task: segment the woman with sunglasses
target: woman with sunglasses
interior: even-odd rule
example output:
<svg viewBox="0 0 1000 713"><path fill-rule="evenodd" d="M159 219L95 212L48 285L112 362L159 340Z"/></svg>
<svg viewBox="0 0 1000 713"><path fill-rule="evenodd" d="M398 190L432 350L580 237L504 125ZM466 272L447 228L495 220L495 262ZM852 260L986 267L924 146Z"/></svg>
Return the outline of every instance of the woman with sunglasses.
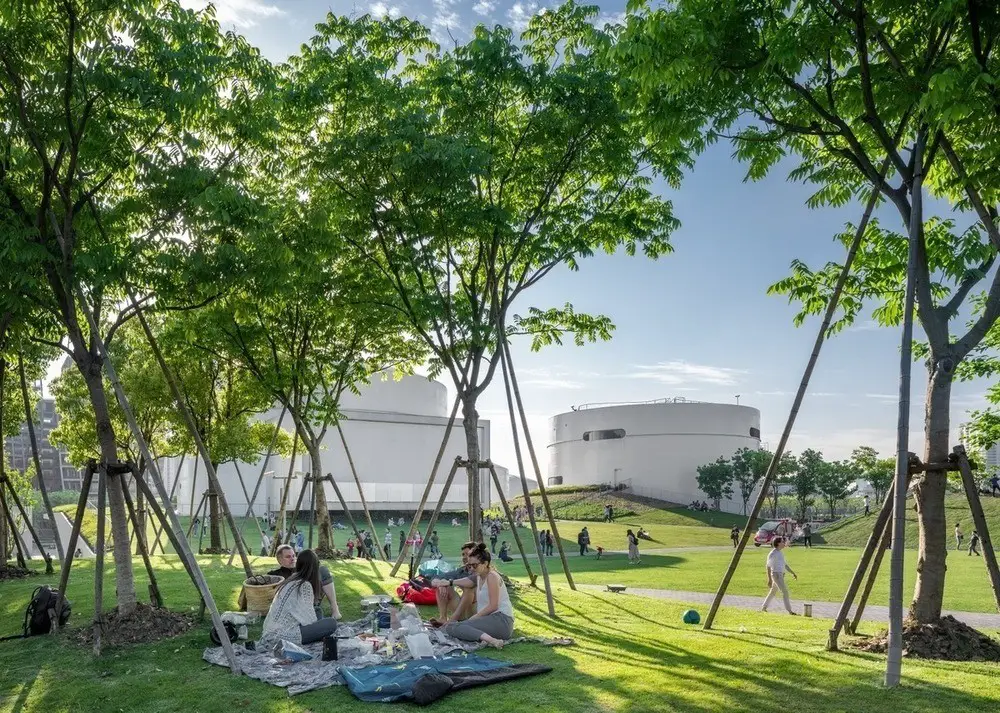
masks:
<svg viewBox="0 0 1000 713"><path fill-rule="evenodd" d="M491 554L484 543L478 543L469 553L467 561L473 573L470 577L457 579L452 582L460 587L476 587L476 613L464 621L454 621L444 627L445 633L458 639L466 641L481 641L496 648L502 648L505 640L512 636L514 623L513 609L505 583L499 574L491 565Z"/></svg>

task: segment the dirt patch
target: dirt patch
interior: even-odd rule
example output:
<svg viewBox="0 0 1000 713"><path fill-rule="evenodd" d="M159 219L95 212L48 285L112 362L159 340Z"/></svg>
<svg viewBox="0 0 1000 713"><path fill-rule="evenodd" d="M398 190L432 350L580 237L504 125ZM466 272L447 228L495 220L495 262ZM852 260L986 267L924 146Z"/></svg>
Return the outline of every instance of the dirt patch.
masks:
<svg viewBox="0 0 1000 713"><path fill-rule="evenodd" d="M231 553L229 549L221 548L210 548L199 549L199 555L227 555Z"/></svg>
<svg viewBox="0 0 1000 713"><path fill-rule="evenodd" d="M127 616L121 616L117 608L106 613L101 646L114 647L145 643L150 643L177 636L188 632L195 623L193 616L151 606L140 602L135 611ZM93 644L93 627L88 624L75 633L75 638L81 644L89 646Z"/></svg>
<svg viewBox="0 0 1000 713"><path fill-rule="evenodd" d="M0 571L0 580L11 579L20 579L37 575L38 573L32 570L23 568L16 566L8 566Z"/></svg>
<svg viewBox="0 0 1000 713"><path fill-rule="evenodd" d="M932 624L917 624L909 621L904 625L903 638L903 657L958 661L989 661L1000 662L1000 642L959 621L951 616L946 616ZM872 638L853 641L848 645L863 651L886 654L888 646L888 631L881 631Z"/></svg>
<svg viewBox="0 0 1000 713"><path fill-rule="evenodd" d="M345 551L337 549L327 549L318 547L313 550L321 560L343 560L350 559Z"/></svg>

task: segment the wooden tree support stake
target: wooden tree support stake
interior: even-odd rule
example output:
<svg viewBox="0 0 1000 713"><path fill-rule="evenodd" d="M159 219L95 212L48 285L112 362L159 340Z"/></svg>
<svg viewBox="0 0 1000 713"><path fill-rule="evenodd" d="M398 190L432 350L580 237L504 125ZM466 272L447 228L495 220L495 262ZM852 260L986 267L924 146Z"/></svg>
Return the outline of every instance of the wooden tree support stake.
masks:
<svg viewBox="0 0 1000 713"><path fill-rule="evenodd" d="M218 479L210 454L199 432L193 417L182 395L179 385L163 356L145 317L144 312L130 290L128 292L129 300L153 354L164 376L176 406L182 417L205 465L211 488L217 498L224 517L235 539L234 545L241 559L246 576L253 576L253 571L238 531L238 527L229 507L227 499Z"/></svg>
<svg viewBox="0 0 1000 713"><path fill-rule="evenodd" d="M34 544L41 554L46 566L45 570L47 574L53 574L52 558L44 548L38 535L16 491L5 474L3 477L3 483L7 485L10 496L18 510ZM17 532L13 524L11 526L14 531L16 536ZM14 522L12 516L10 521Z"/></svg>
<svg viewBox="0 0 1000 713"><path fill-rule="evenodd" d="M447 477L437 504L432 514L424 536L420 546L416 554L416 563L420 563L429 538L435 527L438 519L446 501L447 495L459 467L463 465L464 461L460 457L456 457Z"/></svg>
<svg viewBox="0 0 1000 713"><path fill-rule="evenodd" d="M525 441L535 475L543 505L560 558L561 564L570 589L576 591L575 584L564 548L546 491L546 487L540 469L523 405L511 357L508 343L504 340L501 345L503 352L502 358L506 359L506 364L509 371L510 383L519 414Z"/></svg>
<svg viewBox="0 0 1000 713"><path fill-rule="evenodd" d="M506 518L510 525L512 533L520 554L530 581L531 586L536 586L536 581L537 577L531 570L527 553L524 547L518 531L517 524L510 508L497 474L494 464L490 461L485 461L490 472L505 514Z"/></svg>
<svg viewBox="0 0 1000 713"><path fill-rule="evenodd" d="M892 532L892 521L887 521L875 553L860 597L852 620L844 624L844 629L850 634L856 634L870 595L876 581L885 552L890 545Z"/></svg>
<svg viewBox="0 0 1000 713"><path fill-rule="evenodd" d="M85 469L78 504L75 512L73 525L67 547L67 555L61 569L58 589L61 595L58 599L56 610L56 615L53 620L54 627L58 629L72 565L86 508L87 499L89 495L96 466L96 462L90 459Z"/></svg>
<svg viewBox="0 0 1000 713"><path fill-rule="evenodd" d="M501 364L517 465L522 486L522 491L526 506L534 544L536 550L545 588L548 613L551 618L556 618L553 594L545 554L539 544L539 537L534 508L532 504L526 478L511 388L507 361L501 354ZM502 335L504 330L499 330Z"/></svg>
<svg viewBox="0 0 1000 713"><path fill-rule="evenodd" d="M93 650L95 656L100 656L102 645L103 623L103 594L105 535L106 501L106 493L108 472L102 464L98 480L98 490L96 548L94 591Z"/></svg>
<svg viewBox="0 0 1000 713"><path fill-rule="evenodd" d="M133 530L136 534L136 543L149 578L149 591L151 604L157 608L162 608L164 603L158 585L154 570L151 563L146 543L147 539L145 533L141 531L143 522L135 508L129 489L123 481L123 495L128 512L133 524ZM138 469L131 469L138 493L142 493L137 484L140 478Z"/></svg>
<svg viewBox="0 0 1000 713"><path fill-rule="evenodd" d="M287 411L287 406L283 405L279 418L276 424L274 433L264 458L260 473L258 477L252 494L248 502L247 511L244 522L241 526L241 534L247 517L256 517L253 510L255 502L267 471L268 464L276 446L278 437L280 433L282 424ZM230 554L228 566L232 566L233 561L235 556L235 552Z"/></svg>
<svg viewBox="0 0 1000 713"><path fill-rule="evenodd" d="M92 337L103 358L103 366L106 374L113 387L117 399L133 437L149 467L149 473L170 519L170 526L179 534L182 530L177 515L171 504L157 465L136 421L130 405L119 380L109 353L103 341L92 311L88 306L83 291L77 288L77 296L80 305L89 323ZM188 566L202 597L202 602L207 607L233 673L239 676L240 668L230 641L207 583L189 547L186 539L177 537L174 542L180 557L188 560Z"/></svg>
<svg viewBox="0 0 1000 713"><path fill-rule="evenodd" d="M336 427L346 455L355 482L358 489L359 497L367 524L371 529L373 540L377 540L377 532L369 510L360 479L342 428L338 419L336 423ZM380 558L387 562L390 561L388 557L380 546L376 546L379 552Z"/></svg>
<svg viewBox="0 0 1000 713"><path fill-rule="evenodd" d="M883 504L874 523L861 557L853 575L840 608L828 635L827 650L832 651L838 650L838 640L840 632L845 624L855 597L878 545L887 527L891 527L891 518L893 507L895 484L891 484L887 492Z"/></svg>
<svg viewBox="0 0 1000 713"><path fill-rule="evenodd" d="M44 509L52 528L59 562L65 562L65 553L48 492L41 466L38 445L34 425L34 414L31 406L23 360L23 356L18 355L18 369L27 428L32 458Z"/></svg>
<svg viewBox="0 0 1000 713"><path fill-rule="evenodd" d="M169 502L172 503L180 480L180 472L185 460L186 454L182 454L171 487L169 495ZM162 554L166 554L165 548L161 545L160 540L162 532L162 526L159 522L154 525L154 539L150 554L155 554L155 550L159 546ZM195 466L198 465L196 460Z"/></svg>
<svg viewBox="0 0 1000 713"><path fill-rule="evenodd" d="M437 473L455 422L460 404L460 398L456 396L447 426L429 477L414 515L403 545L398 554L394 564L390 572L390 576L395 576L404 560L414 536L419 529L419 525Z"/></svg>
<svg viewBox="0 0 1000 713"><path fill-rule="evenodd" d="M825 312L783 430L773 457L760 486L760 490L748 517L735 551L714 598L705 621L704 629L711 629L713 622L752 533L756 521L776 474L821 351L855 259L862 243L871 217L879 197L879 192L876 188L871 193L833 290L828 300ZM880 175L884 178L891 163L888 155L882 162Z"/></svg>
<svg viewBox="0 0 1000 713"><path fill-rule="evenodd" d="M976 532L980 535L980 540L986 565L998 610L1000 610L1000 570L989 532L988 524L984 513L970 464L963 446L959 445L953 449L959 469L976 528Z"/></svg>

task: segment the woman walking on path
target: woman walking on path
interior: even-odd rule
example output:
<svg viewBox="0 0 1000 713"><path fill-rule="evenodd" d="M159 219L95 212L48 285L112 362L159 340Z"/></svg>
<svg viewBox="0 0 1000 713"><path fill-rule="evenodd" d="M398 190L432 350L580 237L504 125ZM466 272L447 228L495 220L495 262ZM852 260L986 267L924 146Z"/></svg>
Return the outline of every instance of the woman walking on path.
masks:
<svg viewBox="0 0 1000 713"><path fill-rule="evenodd" d="M796 612L792 611L788 589L783 576L787 570L797 581L797 575L786 563L782 550L788 545L785 537L775 537L772 543L773 548L768 556L766 566L769 591L761 608L761 612L767 612L769 606L780 589L782 595L785 608L789 614L796 616Z"/></svg>
<svg viewBox="0 0 1000 713"><path fill-rule="evenodd" d="M640 558L638 546L638 539L630 528L627 531L628 555L630 565L631 564L636 564L640 562Z"/></svg>

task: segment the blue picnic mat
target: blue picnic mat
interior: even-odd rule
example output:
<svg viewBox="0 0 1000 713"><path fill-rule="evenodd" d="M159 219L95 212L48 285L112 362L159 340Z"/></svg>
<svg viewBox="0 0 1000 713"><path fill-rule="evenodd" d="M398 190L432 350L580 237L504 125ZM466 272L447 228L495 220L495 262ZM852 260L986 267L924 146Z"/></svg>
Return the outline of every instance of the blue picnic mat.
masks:
<svg viewBox="0 0 1000 713"><path fill-rule="evenodd" d="M379 665L357 669L341 668L340 673L350 691L360 700L371 702L394 702L411 698L414 685L417 680L429 674L444 674L482 672L510 668L512 663L467 654L434 659L416 659L397 664Z"/></svg>

